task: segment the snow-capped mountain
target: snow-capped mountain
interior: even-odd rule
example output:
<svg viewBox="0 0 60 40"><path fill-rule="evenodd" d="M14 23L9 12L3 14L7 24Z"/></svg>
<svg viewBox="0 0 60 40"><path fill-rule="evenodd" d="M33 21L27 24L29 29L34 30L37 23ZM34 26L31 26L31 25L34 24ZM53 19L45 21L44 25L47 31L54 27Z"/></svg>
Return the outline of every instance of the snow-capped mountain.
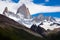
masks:
<svg viewBox="0 0 60 40"><path fill-rule="evenodd" d="M43 22L45 18L44 17L41 13L39 16L33 18L33 21L37 22L35 23L42 22Z"/></svg>
<svg viewBox="0 0 60 40"><path fill-rule="evenodd" d="M49 16L45 18L47 19L45 20L53 22L56 21L55 18L54 18L50 16Z"/></svg>
<svg viewBox="0 0 60 40"><path fill-rule="evenodd" d="M31 15L30 15L29 9L26 6L25 4L23 4L17 9L17 12L15 11L17 13L14 13L13 10L11 11L11 10L9 10L9 6L6 6L4 7L4 11L2 12L3 14L4 15L18 22L19 23L25 25L26 27L31 28L31 27L33 24L39 25L40 24L41 27L45 28L47 30L47 29L50 29L53 30L54 28L57 28L60 27L60 21L57 21L55 17L52 17L50 16L48 17L48 16L45 16L41 14L38 16L37 17L31 18ZM42 25L41 25L42 24Z"/></svg>
<svg viewBox="0 0 60 40"><path fill-rule="evenodd" d="M55 28L59 28L60 26L60 22L55 19L57 18L49 16L43 16L41 13L40 15L35 18L34 18L36 25L40 25L41 27L47 29L45 30L49 29L53 30Z"/></svg>
<svg viewBox="0 0 60 40"><path fill-rule="evenodd" d="M25 5L26 4L22 4L17 10L16 15L15 13L10 11L9 9L8 11L8 7L5 7L4 12L3 10L3 15L4 15L16 21L21 24L27 25L31 25L32 19L28 9Z"/></svg>

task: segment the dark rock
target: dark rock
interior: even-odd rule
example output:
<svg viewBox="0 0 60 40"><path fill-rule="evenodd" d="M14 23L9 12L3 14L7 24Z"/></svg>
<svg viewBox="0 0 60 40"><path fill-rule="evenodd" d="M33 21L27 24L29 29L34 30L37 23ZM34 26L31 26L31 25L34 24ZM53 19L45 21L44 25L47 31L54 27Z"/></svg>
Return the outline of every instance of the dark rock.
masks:
<svg viewBox="0 0 60 40"><path fill-rule="evenodd" d="M45 30L45 29L39 26L37 28L37 33L41 34L46 31Z"/></svg>
<svg viewBox="0 0 60 40"><path fill-rule="evenodd" d="M35 33L37 29L37 27L34 23L31 27L31 31L32 29Z"/></svg>
<svg viewBox="0 0 60 40"><path fill-rule="evenodd" d="M53 23L49 25L51 26L56 25L60 26L60 24L58 23Z"/></svg>
<svg viewBox="0 0 60 40"><path fill-rule="evenodd" d="M30 29L33 31L38 33L39 34L43 36L45 36L44 32L45 32L47 31L43 28L39 26L41 25L35 26L37 25L33 24Z"/></svg>
<svg viewBox="0 0 60 40"><path fill-rule="evenodd" d="M43 25L43 22L41 22L40 25Z"/></svg>

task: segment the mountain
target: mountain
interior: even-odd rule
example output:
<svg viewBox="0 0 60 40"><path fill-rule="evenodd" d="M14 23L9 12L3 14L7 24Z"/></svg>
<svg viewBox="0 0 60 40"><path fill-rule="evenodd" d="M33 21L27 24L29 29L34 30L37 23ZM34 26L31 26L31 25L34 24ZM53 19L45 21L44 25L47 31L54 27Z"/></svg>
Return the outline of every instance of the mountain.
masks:
<svg viewBox="0 0 60 40"><path fill-rule="evenodd" d="M5 8L3 12L3 16L4 15L14 20L20 24L22 24L29 28L32 28L30 27L34 24L39 25L45 29L47 30L48 29L54 30L52 29L60 27L59 23L60 24L59 20L58 22L55 17L47 16L43 16L45 15L41 14L36 17L34 17L32 18L28 9L25 4L22 4L17 10L16 15L15 13L10 11L9 9L8 11L8 7ZM42 24L42 25L41 26L41 24Z"/></svg>
<svg viewBox="0 0 60 40"><path fill-rule="evenodd" d="M14 20L19 23L24 25L29 28L31 28L32 24L40 25L40 26L47 30L48 29L54 30L52 29L60 27L60 25L58 24L60 24L56 19L56 18L49 16L45 16L42 14L39 15L39 16L32 18L28 18L27 20L24 16L23 18L24 15L22 15L20 13L14 14L13 12L9 11L7 7L6 7L3 13L3 15L4 15ZM20 14L21 15L17 15L19 14ZM29 14L28 16L30 16ZM20 8L20 10L21 10L21 9ZM19 10L19 12L20 12L20 11ZM23 12L24 12L24 11L23 10ZM57 22L58 22L58 23L57 24ZM43 25L41 25L41 24L42 24Z"/></svg>
<svg viewBox="0 0 60 40"><path fill-rule="evenodd" d="M26 6L25 4L22 4L17 10L16 14L13 12L15 10L12 11L7 9L9 9L9 6L7 7L7 5L6 6L4 6L5 9L4 9L3 14L0 14L0 36L2 36L0 37L1 40L5 40L6 39L6 40L42 40L45 39L45 37L47 37L47 35L49 36L48 34L50 34L51 33L51 30L53 32L53 31L55 32L55 31L60 31L59 29L60 29L60 21L57 21L56 18L50 16L45 16L41 14L39 16L33 18L32 19L29 10ZM56 29L57 27L58 29ZM47 31L47 30L49 30ZM13 6L12 7L13 7ZM3 8L3 7L2 7ZM35 25L36 24L36 25Z"/></svg>
<svg viewBox="0 0 60 40"><path fill-rule="evenodd" d="M39 25L43 28L47 30L48 29L53 30L55 28L59 28L60 26L60 22L58 20L57 21L55 17L47 16L43 16L45 15L41 14L35 17L32 18L34 19L32 19L34 24Z"/></svg>
<svg viewBox="0 0 60 40"><path fill-rule="evenodd" d="M5 16L0 14L0 40L6 40L4 39L9 40L44 40L44 38L39 34L30 30L30 29L21 24L20 24L13 20Z"/></svg>
<svg viewBox="0 0 60 40"><path fill-rule="evenodd" d="M52 22L56 22L56 19L54 17L48 16L44 16L43 14L39 14L36 18L35 16L34 19L32 20L34 20L38 23L39 22L48 21Z"/></svg>
<svg viewBox="0 0 60 40"><path fill-rule="evenodd" d="M32 23L31 19L32 21L28 8L24 5L26 4L22 4L18 9L16 15L15 13L10 11L9 9L8 11L8 7L5 7L4 12L3 10L3 15L4 15L16 21L21 24L25 25L28 24L26 25L31 25L31 21Z"/></svg>
<svg viewBox="0 0 60 40"><path fill-rule="evenodd" d="M47 19L45 20L53 22L56 21L55 18L54 18L50 16L49 16L45 18Z"/></svg>
<svg viewBox="0 0 60 40"><path fill-rule="evenodd" d="M21 15L25 16L23 17L26 18L30 18L30 14L29 9L25 6L27 5L23 4L17 9L17 13L16 14L20 16Z"/></svg>
<svg viewBox="0 0 60 40"><path fill-rule="evenodd" d="M34 18L33 17L33 21L37 22L35 23L43 22L45 19L43 15L41 13L40 15Z"/></svg>
<svg viewBox="0 0 60 40"><path fill-rule="evenodd" d="M20 19L20 16L19 16L15 14L14 13L14 12L9 11L7 6L6 8L5 6L4 12L3 10L3 15L4 15L16 21Z"/></svg>
<svg viewBox="0 0 60 40"><path fill-rule="evenodd" d="M5 40L6 39L6 40L49 40L49 39L52 39L52 36L54 37L59 36L59 33L57 31L59 31L59 28L53 30L52 32L54 31L55 36L51 34L51 32L49 33L46 32L46 34L44 32L47 31L43 28L41 26L36 26L36 25L31 27L32 29L30 29L25 26L21 24L18 23L12 19L0 14L0 40ZM41 36L41 32L42 34L46 35L47 38ZM57 32L57 35L55 34L55 32ZM33 30L35 30L36 29L35 33ZM32 27L34 27L33 29ZM53 38L54 40L55 38ZM47 34L47 35L46 34ZM57 39L57 38L56 39Z"/></svg>

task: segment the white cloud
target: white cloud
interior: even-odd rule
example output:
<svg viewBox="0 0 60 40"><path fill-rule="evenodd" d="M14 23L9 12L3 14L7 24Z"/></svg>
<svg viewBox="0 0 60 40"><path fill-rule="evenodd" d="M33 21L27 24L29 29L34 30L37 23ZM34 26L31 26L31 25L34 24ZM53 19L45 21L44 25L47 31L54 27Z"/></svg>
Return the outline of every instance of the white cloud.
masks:
<svg viewBox="0 0 60 40"><path fill-rule="evenodd" d="M31 15L36 13L40 13L53 12L60 12L60 6L45 6L42 4L39 5L35 4L32 2L34 0L20 0L19 3L14 4L16 3L12 3L6 2L8 3L4 2L1 2L0 0L0 12L1 14L6 6L9 8L10 11L17 13L16 12L18 8L19 7L24 3L29 9Z"/></svg>
<svg viewBox="0 0 60 40"><path fill-rule="evenodd" d="M40 13L52 12L60 12L60 7L55 7L49 6L37 5L30 5L26 7L30 8L29 9L31 14L32 13L33 14L41 12Z"/></svg>
<svg viewBox="0 0 60 40"><path fill-rule="evenodd" d="M2 14L6 6L7 8L8 6L8 10L13 12L17 12L16 11L15 5L16 6L18 5L15 3L3 1L0 0L0 14Z"/></svg>
<svg viewBox="0 0 60 40"><path fill-rule="evenodd" d="M51 0L45 0L45 2L49 2Z"/></svg>
<svg viewBox="0 0 60 40"><path fill-rule="evenodd" d="M31 14L39 13L50 12L60 12L60 6L45 6L42 4L39 5L35 4L32 2L34 0L20 0L20 3L18 4L22 3L26 4L27 8L28 7ZM45 0L46 2L50 0Z"/></svg>

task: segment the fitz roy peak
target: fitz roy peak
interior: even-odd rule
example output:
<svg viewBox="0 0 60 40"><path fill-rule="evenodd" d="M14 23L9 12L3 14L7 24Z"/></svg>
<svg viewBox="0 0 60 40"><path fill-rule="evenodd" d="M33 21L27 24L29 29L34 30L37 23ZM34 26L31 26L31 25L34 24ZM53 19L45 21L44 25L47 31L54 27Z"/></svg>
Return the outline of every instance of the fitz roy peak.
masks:
<svg viewBox="0 0 60 40"><path fill-rule="evenodd" d="M30 14L29 10L26 6L25 4L21 4L23 5L19 7L16 14L18 14L20 17L21 13L24 17L25 18L30 18Z"/></svg>

